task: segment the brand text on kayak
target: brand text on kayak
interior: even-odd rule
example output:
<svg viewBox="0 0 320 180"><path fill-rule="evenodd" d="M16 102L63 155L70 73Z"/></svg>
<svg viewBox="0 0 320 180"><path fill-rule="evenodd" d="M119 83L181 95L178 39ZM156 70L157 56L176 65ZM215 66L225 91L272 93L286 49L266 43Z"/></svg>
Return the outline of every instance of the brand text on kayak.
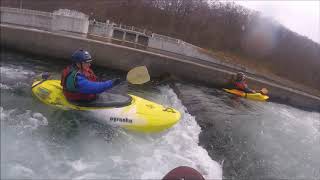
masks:
<svg viewBox="0 0 320 180"><path fill-rule="evenodd" d="M110 117L110 121L117 122L123 122L128 123L132 123L133 120L132 119L124 118L114 117Z"/></svg>

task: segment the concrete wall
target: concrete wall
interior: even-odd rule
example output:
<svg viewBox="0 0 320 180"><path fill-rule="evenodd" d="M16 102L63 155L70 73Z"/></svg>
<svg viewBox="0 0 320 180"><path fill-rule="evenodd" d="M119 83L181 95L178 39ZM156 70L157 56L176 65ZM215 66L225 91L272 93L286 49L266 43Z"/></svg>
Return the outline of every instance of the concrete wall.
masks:
<svg viewBox="0 0 320 180"><path fill-rule="evenodd" d="M60 10L52 13L22 9L2 7L0 8L1 14L1 22L4 23L13 24L23 26L27 26L35 28L42 29L50 31L65 32L73 33L73 35L77 35L77 34L82 36L88 34L89 21L87 16L79 12L72 11L68 10Z"/></svg>
<svg viewBox="0 0 320 180"><path fill-rule="evenodd" d="M192 57L206 60L211 61L218 63L218 61L207 55L199 51L200 48L191 44L185 42L181 40L153 33L152 35L149 39L148 47L156 49L159 49L183 55Z"/></svg>
<svg viewBox="0 0 320 180"><path fill-rule="evenodd" d="M42 29L51 30L52 26L52 20L53 16L52 13L42 12L23 9L19 10L14 8L6 8L0 7L1 13L1 23L5 23L28 26Z"/></svg>
<svg viewBox="0 0 320 180"><path fill-rule="evenodd" d="M111 38L113 34L113 28L112 24L103 23L94 21L90 21L89 28L89 29L88 33L91 34L99 36L102 36L107 38Z"/></svg>
<svg viewBox="0 0 320 180"><path fill-rule="evenodd" d="M106 67L127 71L135 66L144 65L148 67L151 76L158 76L164 73L169 73L182 79L205 83L214 86L221 87L227 83L233 73L224 69L226 67L215 67L209 66L200 62L181 59L158 54L136 49L99 41L92 40L85 38L54 33L45 31L35 30L27 28L17 27L1 24L1 46L41 55L50 56L66 61L69 61L70 56L74 51L80 47L90 51L95 60L95 64ZM249 78L249 82L254 87L267 87L270 91L270 96L274 97L277 101L283 101L292 105L297 105L320 111L320 98L312 96L284 87L274 84L269 83L256 79Z"/></svg>
<svg viewBox="0 0 320 180"><path fill-rule="evenodd" d="M109 43L110 39L114 39L121 40L121 41L133 43L144 46L147 46L148 44L149 37L146 35L144 30L135 28L131 26L131 27L121 25L117 25L108 21L105 23L98 22L94 21L90 21L89 32L89 37L93 35L94 36L100 36L108 39Z"/></svg>
<svg viewBox="0 0 320 180"><path fill-rule="evenodd" d="M77 33L86 35L88 31L89 21L84 19L81 19L70 17L58 15L54 15L52 21L52 31L64 31L73 33Z"/></svg>
<svg viewBox="0 0 320 180"><path fill-rule="evenodd" d="M1 18L2 22L12 24L27 26L57 32L74 35L78 35L86 37L88 33L91 35L104 37L109 41L111 41L107 38L114 38L122 41L134 43L138 45L145 46L152 48L197 58L220 63L204 53L200 52L198 47L180 40L166 36L148 32L146 29L142 29L131 26L127 26L120 24L116 24L109 21L105 23L93 21L89 22L88 16L82 13L65 9L61 9L52 13L22 9L1 7Z"/></svg>
<svg viewBox="0 0 320 180"><path fill-rule="evenodd" d="M200 59L217 63L223 64L205 53L201 53L201 48L177 39L162 35L157 34L150 32L145 29L142 29L131 26L127 26L110 22L109 20L104 23L93 21L89 23L88 16L82 13L65 9L59 10L52 13L12 8L7 8L1 7L1 11L3 19L2 22L33 27L63 33L65 34L78 35L85 37L93 37L110 42L118 43L120 39L122 45L127 45L131 47L141 48L158 49L165 53L167 52L174 53L181 55ZM243 71L243 67L234 67L233 68ZM230 66L229 64L225 64L223 65ZM116 39L118 40L110 40L112 39Z"/></svg>
<svg viewBox="0 0 320 180"><path fill-rule="evenodd" d="M194 58L211 62L222 65L227 66L231 68L237 69L238 71L242 71L251 73L255 73L256 72L246 69L244 66L240 65L233 65L229 63L225 63L216 59L211 56L208 55L208 53L203 53L204 49L178 39L173 38L166 36L153 33L151 38L149 38L148 49L155 51L151 49L161 50L164 53L169 52L166 54L170 54L174 53L178 55L174 55L176 56L183 55L179 57L186 56L185 58L191 57Z"/></svg>
<svg viewBox="0 0 320 180"><path fill-rule="evenodd" d="M69 9L61 9L53 12L52 27L52 31L64 31L68 32L81 34L86 36L87 32L88 34L89 21L89 17L86 15L80 12L68 10Z"/></svg>
<svg viewBox="0 0 320 180"><path fill-rule="evenodd" d="M180 53L180 47L179 40L177 39L171 38L169 37L156 34L153 34L151 38L149 38L149 40L148 47L152 48L159 49L172 52L179 53Z"/></svg>

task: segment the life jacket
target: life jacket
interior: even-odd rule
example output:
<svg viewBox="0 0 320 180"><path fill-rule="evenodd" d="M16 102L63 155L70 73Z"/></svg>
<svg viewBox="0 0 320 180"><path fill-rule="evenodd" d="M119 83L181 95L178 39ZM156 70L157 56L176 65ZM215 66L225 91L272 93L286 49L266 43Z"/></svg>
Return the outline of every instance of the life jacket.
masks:
<svg viewBox="0 0 320 180"><path fill-rule="evenodd" d="M79 69L73 65L66 67L62 72L61 81L61 85L63 88L63 92L68 101L91 101L96 99L96 94L88 94L80 93L78 90L77 86L76 77L79 72ZM93 81L97 81L97 78L91 69L86 70L88 71L83 72L83 73L88 80Z"/></svg>
<svg viewBox="0 0 320 180"><path fill-rule="evenodd" d="M240 90L245 91L245 90L247 86L245 81L235 81L234 84L235 87Z"/></svg>

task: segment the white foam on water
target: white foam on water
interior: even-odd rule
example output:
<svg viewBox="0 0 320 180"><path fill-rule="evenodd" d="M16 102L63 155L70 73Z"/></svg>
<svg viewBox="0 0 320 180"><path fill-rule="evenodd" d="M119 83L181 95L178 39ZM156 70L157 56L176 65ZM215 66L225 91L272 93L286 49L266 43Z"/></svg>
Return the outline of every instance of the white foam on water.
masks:
<svg viewBox="0 0 320 180"><path fill-rule="evenodd" d="M32 178L35 174L33 170L24 166L20 164L14 164L12 168L9 170L8 175L14 177L14 176L18 176L24 178L28 178L28 179Z"/></svg>
<svg viewBox="0 0 320 180"><path fill-rule="evenodd" d="M11 67L7 66L1 66L0 69L2 81L3 79L6 80L6 79L13 80L22 80L29 79L30 77L35 75L35 73L33 71L25 69L21 66L15 66Z"/></svg>
<svg viewBox="0 0 320 180"><path fill-rule="evenodd" d="M89 169L92 169L96 167L97 165L97 163L85 163L82 159L78 159L80 160L73 161L69 163L68 163L74 170L79 172L82 171Z"/></svg>
<svg viewBox="0 0 320 180"><path fill-rule="evenodd" d="M8 109L7 111L4 107L0 107L1 125L1 179L32 179L35 177L42 177L38 175L37 168L32 166L39 161L46 160L41 158L41 151L43 151L42 147L38 148L42 141L39 141L40 136L36 136L35 130L39 129L40 126L47 126L48 124L47 118L40 113L34 112L30 110Z"/></svg>
<svg viewBox="0 0 320 180"><path fill-rule="evenodd" d="M96 179L112 179L112 177L107 174L101 174L91 173L87 173L82 175L81 175L74 178L72 179L81 180Z"/></svg>
<svg viewBox="0 0 320 180"><path fill-rule="evenodd" d="M27 87L29 87L31 82L35 75L35 72L31 71L33 70L26 69L21 66L16 66L10 65L12 66L1 66L0 69L0 74L1 78L0 89L3 90L7 90L24 89Z"/></svg>
<svg viewBox="0 0 320 180"><path fill-rule="evenodd" d="M163 104L174 107L182 113L182 117L180 122L170 131L162 138L172 148L171 150L176 154L180 154L176 157L178 162L180 158L185 164L181 163L180 166L185 165L190 166L198 170L207 179L222 179L222 169L220 164L213 160L211 158L206 150L199 145L199 135L201 131L200 127L197 123L194 117L188 113L186 109L171 88L164 86L160 88L162 96L161 99Z"/></svg>
<svg viewBox="0 0 320 180"><path fill-rule="evenodd" d="M48 131L35 131L44 126L50 128L47 117L40 113L29 110L22 110L16 109L6 110L0 106L1 118L1 132L2 137L1 146L1 163L7 164L1 167L2 173L0 178L12 178L19 179L23 178L40 179L150 179L160 179L171 170L179 166L189 166L195 168L207 179L222 179L222 170L220 165L209 157L208 152L199 145L199 134L201 130L194 117L187 113L185 108L172 90L168 86L160 87L160 94L156 98L158 103L178 109L182 115L180 122L168 130L157 134L146 134L136 133L124 130L101 125L101 130L93 127L96 123L92 123L78 128L78 133L61 144L56 144L51 138ZM16 162L26 168L18 168L11 162ZM14 171L24 172L25 175L19 174L7 174ZM57 121L63 117L59 117L50 121Z"/></svg>
<svg viewBox="0 0 320 180"><path fill-rule="evenodd" d="M12 88L5 84L1 83L0 84L0 89L5 90L11 90Z"/></svg>
<svg viewBox="0 0 320 180"><path fill-rule="evenodd" d="M160 179L171 170L179 166L189 166L198 170L202 175L208 179L222 179L222 169L220 164L210 158L207 151L199 145L199 136L201 129L194 117L187 113L186 109L173 91L167 86L160 87L160 94L156 99L157 102L165 106L172 107L180 111L182 116L180 121L178 123L168 130L158 134L137 134L129 131L119 130L119 135L112 142L113 147L117 147L120 149L113 149L114 153L108 154L112 161L112 171L116 168L126 167L133 170L125 172L129 178L130 177L140 179ZM95 112L95 117L103 118L103 117L107 118L110 111L99 110ZM123 178L125 177L115 175L113 178ZM122 151L126 154L118 154L118 151Z"/></svg>
<svg viewBox="0 0 320 180"><path fill-rule="evenodd" d="M282 121L278 122L280 123L283 130L292 133L294 133L294 130L300 130L301 128L308 129L308 135L310 132L310 136L319 136L320 126L319 128L320 120L320 113L316 112L307 112L302 110L296 109L292 107L284 105L280 105L276 104L275 106L281 106L277 108L277 111L282 120ZM303 120L300 118L303 117ZM275 110L274 108L271 110Z"/></svg>
<svg viewBox="0 0 320 180"><path fill-rule="evenodd" d="M260 113L258 122L262 125L254 127L262 129L263 133L250 136L254 137L249 143L254 144L255 151L261 153L265 160L264 164L270 164L269 166L274 167L274 172L269 173L278 174L277 178L288 179L295 177L297 179L310 179L310 177L318 178L320 174L313 173L319 170L318 166L320 162L318 156L320 149L319 143L320 141L320 129L319 125L320 119L320 113L314 112L309 112L285 105L274 103L270 103L261 108ZM255 129L246 128L247 132L253 134L257 130Z"/></svg>
<svg viewBox="0 0 320 180"><path fill-rule="evenodd" d="M23 112L21 112L16 109L4 110L4 109L1 105L0 110L1 124L6 122L11 125L15 125L16 127L17 128L21 130L21 133L25 132L24 131L24 129L29 129L34 130L38 128L40 126L46 126L48 125L48 121L47 118L40 113L36 112L34 114L31 110L27 110Z"/></svg>
<svg viewBox="0 0 320 180"><path fill-rule="evenodd" d="M1 126L1 179L160 179L173 168L180 166L190 166L198 170L207 179L222 179L222 166L210 158L207 151L199 145L199 136L201 129L193 116L189 114L176 95L167 85L159 88L160 92L150 92L152 100L164 105L173 107L181 112L182 117L180 122L168 130L158 134L140 134L107 126L100 129L93 127L93 123L80 123L77 134L67 137L62 136L63 140L58 142L54 139L60 131L55 132L55 128L63 128L63 124L58 122L65 117L55 116L49 117L44 114L38 113L37 109L8 109L3 103L0 108ZM269 106L268 103L254 104L265 111L266 119L261 123L275 128L264 129L262 124L263 137L253 138L260 141L258 152L262 153L267 150L266 155L272 154L270 162L274 162L276 167L285 171L289 165L300 168L305 165L306 174L311 174L313 169L315 176L319 178L317 154L319 147L315 143L319 143L320 138L319 113L309 113L294 110L290 107ZM23 67L11 65L11 66L0 66L1 76L0 89L15 89L16 83L26 83L35 73ZM295 160L296 152L306 153L304 157L308 163L299 166L302 161ZM279 140L279 132L286 132L284 141ZM51 121L61 126L52 127ZM278 156L293 156L284 159ZM301 147L292 146L297 142ZM67 120L72 120L76 117L68 117ZM261 114L260 110L252 115ZM268 107L275 107L269 111ZM95 118L88 116L88 120ZM300 131L301 128L309 131ZM274 117L276 122L271 121ZM275 150L279 150L278 155ZM297 141L306 141L301 143ZM310 145L312 142L315 146Z"/></svg>

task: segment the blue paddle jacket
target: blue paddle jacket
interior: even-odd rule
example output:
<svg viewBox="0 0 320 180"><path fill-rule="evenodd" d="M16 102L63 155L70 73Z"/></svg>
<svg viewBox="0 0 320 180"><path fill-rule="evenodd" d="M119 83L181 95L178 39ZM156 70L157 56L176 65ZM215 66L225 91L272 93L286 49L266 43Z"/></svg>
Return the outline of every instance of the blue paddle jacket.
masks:
<svg viewBox="0 0 320 180"><path fill-rule="evenodd" d="M97 82L91 81L86 78L84 74L78 73L76 76L76 82L78 91L85 94L98 94L103 92L108 89L113 87L113 81L111 80L106 81L102 82Z"/></svg>

